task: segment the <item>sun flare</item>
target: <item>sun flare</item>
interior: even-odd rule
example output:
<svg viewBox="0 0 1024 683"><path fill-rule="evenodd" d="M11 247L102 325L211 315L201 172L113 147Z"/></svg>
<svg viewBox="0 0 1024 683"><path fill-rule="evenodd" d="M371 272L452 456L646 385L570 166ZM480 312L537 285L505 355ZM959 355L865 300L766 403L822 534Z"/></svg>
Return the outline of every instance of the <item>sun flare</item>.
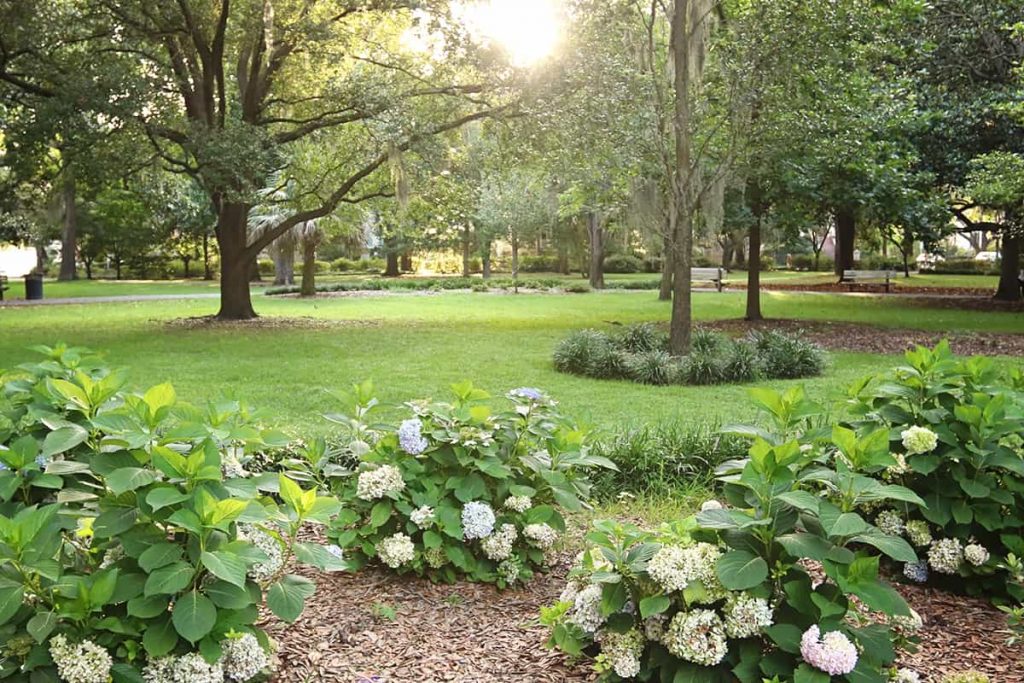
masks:
<svg viewBox="0 0 1024 683"><path fill-rule="evenodd" d="M462 8L464 25L484 40L498 45L506 51L514 64L523 67L537 63L552 53L561 39L563 18L558 0L485 0L477 2L466 2Z"/></svg>

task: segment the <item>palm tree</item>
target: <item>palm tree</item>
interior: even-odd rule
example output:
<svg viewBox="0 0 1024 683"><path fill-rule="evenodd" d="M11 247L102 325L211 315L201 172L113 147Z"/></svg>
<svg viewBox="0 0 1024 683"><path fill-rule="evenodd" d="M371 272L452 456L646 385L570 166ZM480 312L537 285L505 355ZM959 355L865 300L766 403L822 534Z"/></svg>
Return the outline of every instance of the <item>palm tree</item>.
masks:
<svg viewBox="0 0 1024 683"><path fill-rule="evenodd" d="M274 284L294 284L294 262L296 247L301 247L303 254L303 268L300 295L305 296L315 296L316 250L324 235L317 219L298 224L276 239L269 248L275 267ZM292 181L279 182L275 175L270 186L260 191L263 201L251 210L248 220L249 240L255 240L275 227L291 213L290 203L293 198L295 185Z"/></svg>

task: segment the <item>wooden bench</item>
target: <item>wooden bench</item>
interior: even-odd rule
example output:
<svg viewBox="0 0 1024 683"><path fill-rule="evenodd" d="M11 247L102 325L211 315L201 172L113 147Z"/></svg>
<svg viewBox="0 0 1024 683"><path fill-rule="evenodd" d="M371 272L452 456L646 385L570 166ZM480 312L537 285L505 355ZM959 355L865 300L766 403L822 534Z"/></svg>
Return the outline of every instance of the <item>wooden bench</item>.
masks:
<svg viewBox="0 0 1024 683"><path fill-rule="evenodd" d="M9 283L8 276L4 274L0 273L0 301L4 300L4 291L9 290Z"/></svg>
<svg viewBox="0 0 1024 683"><path fill-rule="evenodd" d="M691 268L691 282L713 282L720 293L723 290L724 278L724 269L720 268Z"/></svg>
<svg viewBox="0 0 1024 683"><path fill-rule="evenodd" d="M866 282L884 282L886 293L890 292L891 281L895 276L894 271L844 270L840 283L847 283L851 292L854 285Z"/></svg>

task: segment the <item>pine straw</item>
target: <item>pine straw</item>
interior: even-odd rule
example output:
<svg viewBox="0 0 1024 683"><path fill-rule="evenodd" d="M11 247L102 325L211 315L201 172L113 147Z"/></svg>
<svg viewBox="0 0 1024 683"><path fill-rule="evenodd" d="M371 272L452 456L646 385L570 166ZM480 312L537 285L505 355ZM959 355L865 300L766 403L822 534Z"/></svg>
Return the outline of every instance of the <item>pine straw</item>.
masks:
<svg viewBox="0 0 1024 683"><path fill-rule="evenodd" d="M465 583L442 585L372 567L355 574L314 575L318 588L299 621L289 626L268 617L266 627L280 645L281 670L274 683L483 683L492 682L582 683L596 680L587 660L574 662L560 653L543 647L548 633L537 621L539 607L553 603L564 585L568 556L552 572L517 590L499 591L490 586ZM925 683L939 683L946 674L972 669L988 674L993 683L1024 683L1024 647L1005 645L1008 634L1004 615L982 599L964 597L914 585L896 586L924 621L918 652L901 656L900 664L918 671ZM381 605L396 611L394 622L379 614Z"/></svg>
<svg viewBox="0 0 1024 683"><path fill-rule="evenodd" d="M779 330L797 334L828 349L835 350L887 354L898 354L917 345L933 346L943 339L948 339L954 352L959 354L974 355L978 354L1019 356L1024 354L1024 334L935 332L909 329L886 328L843 322L779 319L770 319L753 323L742 320L723 320L700 325L735 335L741 335L753 330Z"/></svg>

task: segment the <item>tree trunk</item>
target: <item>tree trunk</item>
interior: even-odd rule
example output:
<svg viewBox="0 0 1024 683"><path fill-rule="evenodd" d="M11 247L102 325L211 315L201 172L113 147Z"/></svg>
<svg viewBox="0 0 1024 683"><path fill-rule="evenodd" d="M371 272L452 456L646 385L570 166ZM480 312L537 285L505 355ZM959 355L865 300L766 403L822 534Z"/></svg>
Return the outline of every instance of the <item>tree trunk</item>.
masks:
<svg viewBox="0 0 1024 683"><path fill-rule="evenodd" d="M1021 236L1011 232L1008 225L1002 237L1001 266L999 284L993 299L1004 301L1016 302L1021 300L1020 267Z"/></svg>
<svg viewBox="0 0 1024 683"><path fill-rule="evenodd" d="M734 249L731 240L722 245L722 249L721 268L728 269L732 267Z"/></svg>
<svg viewBox="0 0 1024 683"><path fill-rule="evenodd" d="M565 275L570 275L569 252L568 247L562 241L558 245L558 273Z"/></svg>
<svg viewBox="0 0 1024 683"><path fill-rule="evenodd" d="M295 258L294 245L291 239L285 241L287 245L276 246L271 249L271 255L273 259L275 267L275 274L274 285L290 285L294 284L294 262Z"/></svg>
<svg viewBox="0 0 1024 683"><path fill-rule="evenodd" d="M250 279L251 282L262 282L263 280L259 268L258 254L254 254L249 261Z"/></svg>
<svg viewBox="0 0 1024 683"><path fill-rule="evenodd" d="M737 239L731 235L732 248L734 255L734 262L737 268L744 269L747 265L748 258L747 260L743 239Z"/></svg>
<svg viewBox="0 0 1024 683"><path fill-rule="evenodd" d="M671 231L670 226L666 225L666 233L663 240L663 261L661 278L659 290L659 300L666 301L671 300L672 296L673 272L673 249Z"/></svg>
<svg viewBox="0 0 1024 683"><path fill-rule="evenodd" d="M62 235L61 263L58 280L65 281L77 279L76 255L77 251L77 219L76 184L71 165L67 165L64 170L65 176L63 188L64 216Z"/></svg>
<svg viewBox="0 0 1024 683"><path fill-rule="evenodd" d="M386 255L386 265L384 273L383 272L384 277L397 277L400 275L399 262L399 255L396 253L388 251Z"/></svg>
<svg viewBox="0 0 1024 683"><path fill-rule="evenodd" d="M760 192L755 189L754 212L754 221L750 228L749 239L748 277L747 288L745 321L759 321L763 319L760 296L761 247L764 206L758 197Z"/></svg>
<svg viewBox="0 0 1024 683"><path fill-rule="evenodd" d="M37 241L33 244L36 254L36 263L35 272L41 274L45 271L47 258L45 246L43 243Z"/></svg>
<svg viewBox="0 0 1024 683"><path fill-rule="evenodd" d="M856 231L856 218L854 209L850 206L845 206L836 211L836 243L835 274L842 278L843 272L854 268L854 250Z"/></svg>
<svg viewBox="0 0 1024 683"><path fill-rule="evenodd" d="M489 250L482 254L482 279L486 280L490 279L492 274L491 265L491 256Z"/></svg>
<svg viewBox="0 0 1024 683"><path fill-rule="evenodd" d="M114 256L115 270L115 280L122 280L122 266L123 260L118 256Z"/></svg>
<svg viewBox="0 0 1024 683"><path fill-rule="evenodd" d="M590 257L589 280L590 286L596 289L604 289L604 274L603 270L604 258L604 239L603 228L600 215L595 211L591 211L588 216L588 233L590 245Z"/></svg>
<svg viewBox="0 0 1024 683"><path fill-rule="evenodd" d="M462 241L462 277L469 277L471 273L471 226L468 222L463 228Z"/></svg>
<svg viewBox="0 0 1024 683"><path fill-rule="evenodd" d="M316 239L305 239L302 241L303 249L303 262L302 277L300 295L304 297L310 297L315 296L316 292L315 284L316 264Z"/></svg>
<svg viewBox="0 0 1024 683"><path fill-rule="evenodd" d="M519 242L517 234L513 232L511 236L512 260L512 275L514 281L518 278L519 270Z"/></svg>
<svg viewBox="0 0 1024 683"><path fill-rule="evenodd" d="M209 281L214 279L209 250L209 235L204 233L203 240L203 245L202 249L203 253L204 273L204 279Z"/></svg>
<svg viewBox="0 0 1024 683"><path fill-rule="evenodd" d="M92 259L83 259L83 263L86 273L87 280L92 280L92 263L93 263Z"/></svg>
<svg viewBox="0 0 1024 683"><path fill-rule="evenodd" d="M223 320L247 320L257 317L251 302L250 282L253 257L247 250L247 220L249 208L246 204L224 203L219 212L216 234L221 258L221 269L220 287L221 291L220 308L217 317Z"/></svg>
<svg viewBox="0 0 1024 683"><path fill-rule="evenodd" d="M676 0L671 22L670 46L673 60L673 87L675 95L673 122L675 142L675 162L669 209L672 243L672 311L670 325L669 352L676 356L687 355L690 350L692 323L691 281L692 233L691 199L694 195L689 184L692 177L690 144L691 140L690 80L690 41L694 39L694 31L690 29L691 0Z"/></svg>
<svg viewBox="0 0 1024 683"><path fill-rule="evenodd" d="M189 257L182 257L184 271L183 275L186 280L190 278L190 263L192 259Z"/></svg>
<svg viewBox="0 0 1024 683"><path fill-rule="evenodd" d="M401 271L409 273L413 271L412 256L410 253L405 253L401 255L400 264Z"/></svg>

